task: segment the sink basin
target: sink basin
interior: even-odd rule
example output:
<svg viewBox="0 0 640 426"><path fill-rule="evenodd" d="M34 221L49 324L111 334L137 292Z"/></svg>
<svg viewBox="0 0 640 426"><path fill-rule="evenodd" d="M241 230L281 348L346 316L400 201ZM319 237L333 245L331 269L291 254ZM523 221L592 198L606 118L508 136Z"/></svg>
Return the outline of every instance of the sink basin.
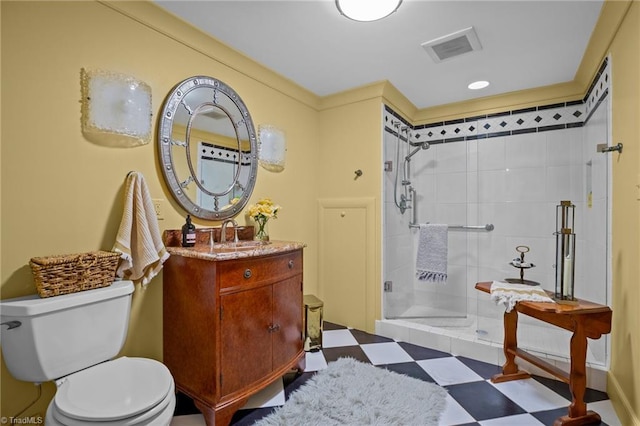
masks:
<svg viewBox="0 0 640 426"><path fill-rule="evenodd" d="M246 241L239 241L236 243L234 242L216 243L213 246L213 251L222 252L245 251L257 249L265 246L271 243L267 241L258 241L248 240Z"/></svg>

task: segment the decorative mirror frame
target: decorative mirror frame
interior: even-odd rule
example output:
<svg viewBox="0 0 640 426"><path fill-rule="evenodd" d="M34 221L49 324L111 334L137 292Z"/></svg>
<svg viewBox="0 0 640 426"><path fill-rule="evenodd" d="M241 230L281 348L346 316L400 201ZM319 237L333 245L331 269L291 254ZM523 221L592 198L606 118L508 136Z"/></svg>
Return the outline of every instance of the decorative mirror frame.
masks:
<svg viewBox="0 0 640 426"><path fill-rule="evenodd" d="M180 205L192 216L207 220L222 220L234 217L239 214L246 205L253 191L257 175L258 161L258 145L255 129L249 111L240 97L231 87L217 79L205 76L193 76L184 80L174 87L167 97L165 101L159 123L158 138L158 146L162 171L166 182L173 196ZM238 109L242 117L237 123L231 120L231 113L222 106L217 104L217 96L206 105L218 107L227 115L234 127L237 142L239 148L241 143L238 128L244 126L249 137L250 147L250 167L248 181L239 200L228 207L221 210L209 210L199 205L187 195L175 171L172 146L177 145L185 145L185 156L191 175L187 180L186 186L191 181L195 182L200 189L211 195L198 181L190 155L189 145L190 127L187 131L185 143L173 141L172 136L175 115L183 100L189 93L199 88L208 88L229 98ZM238 155L238 170L240 169L242 155ZM234 183L238 182L239 172L235 174ZM196 114L202 105L198 105L195 109Z"/></svg>

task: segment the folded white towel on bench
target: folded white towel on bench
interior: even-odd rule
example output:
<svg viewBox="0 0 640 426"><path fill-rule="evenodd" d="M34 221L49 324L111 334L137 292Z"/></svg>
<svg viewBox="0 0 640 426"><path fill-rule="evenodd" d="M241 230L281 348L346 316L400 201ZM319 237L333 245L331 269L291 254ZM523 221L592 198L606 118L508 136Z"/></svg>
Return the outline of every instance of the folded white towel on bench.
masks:
<svg viewBox="0 0 640 426"><path fill-rule="evenodd" d="M506 312L510 312L518 301L555 302L549 296L544 289L539 286L535 286L520 284L515 284L497 281L493 281L490 290L491 300L498 304L503 303L506 308Z"/></svg>

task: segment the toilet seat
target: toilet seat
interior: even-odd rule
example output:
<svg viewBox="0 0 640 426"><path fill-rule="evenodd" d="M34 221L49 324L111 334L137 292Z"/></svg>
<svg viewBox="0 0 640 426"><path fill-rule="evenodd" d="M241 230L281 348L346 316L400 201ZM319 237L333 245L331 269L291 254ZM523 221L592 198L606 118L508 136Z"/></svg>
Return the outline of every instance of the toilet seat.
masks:
<svg viewBox="0 0 640 426"><path fill-rule="evenodd" d="M131 425L143 423L148 424L154 418L170 409L168 415L172 416L175 404L174 385L173 379L167 367L157 361L149 359L122 357L112 361L108 361L73 374L57 381L58 389L50 407L54 418L66 425L79 425L89 423L98 423L102 425Z"/></svg>

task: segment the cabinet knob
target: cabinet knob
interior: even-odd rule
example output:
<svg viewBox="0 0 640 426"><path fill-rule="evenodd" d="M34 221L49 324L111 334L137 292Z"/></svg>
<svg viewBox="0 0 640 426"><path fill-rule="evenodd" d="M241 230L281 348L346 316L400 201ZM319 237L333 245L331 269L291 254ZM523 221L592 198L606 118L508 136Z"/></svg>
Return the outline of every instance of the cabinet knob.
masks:
<svg viewBox="0 0 640 426"><path fill-rule="evenodd" d="M247 268L244 272L244 278L247 279L251 277L252 275L251 269Z"/></svg>
<svg viewBox="0 0 640 426"><path fill-rule="evenodd" d="M289 260L288 265L289 269L293 269L294 265L294 261L293 260Z"/></svg>
<svg viewBox="0 0 640 426"><path fill-rule="evenodd" d="M280 325L278 324L273 324L268 327L268 332L272 333L278 331L280 329Z"/></svg>

